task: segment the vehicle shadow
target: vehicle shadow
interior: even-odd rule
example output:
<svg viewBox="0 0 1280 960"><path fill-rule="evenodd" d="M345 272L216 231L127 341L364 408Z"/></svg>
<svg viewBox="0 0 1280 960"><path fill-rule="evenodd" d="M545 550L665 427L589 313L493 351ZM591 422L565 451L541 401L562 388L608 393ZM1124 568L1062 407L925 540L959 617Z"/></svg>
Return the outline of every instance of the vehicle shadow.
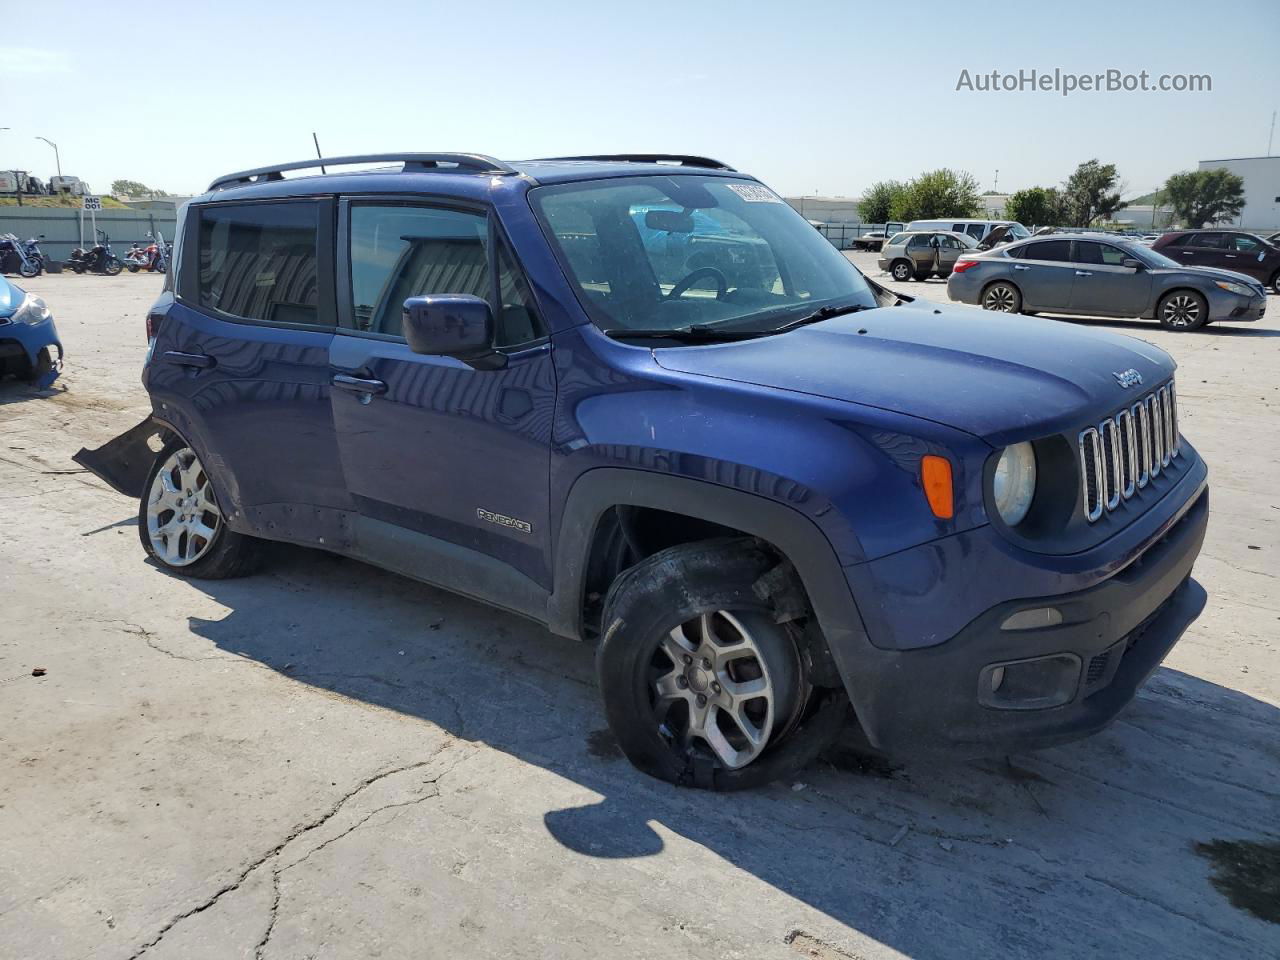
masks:
<svg viewBox="0 0 1280 960"><path fill-rule="evenodd" d="M0 378L0 406L34 400L50 399L57 396L66 391L66 386L59 383L43 388L39 388L26 381L10 378Z"/></svg>
<svg viewBox="0 0 1280 960"><path fill-rule="evenodd" d="M1106 318L1091 318L1040 313L1046 318L1083 326L1106 327L1123 330L1139 335L1144 331L1148 332L1161 329L1155 320L1129 320ZM1241 325L1222 325L1215 322L1194 331L1188 331L1183 335L1190 336L1264 338L1280 337L1280 329L1258 327L1251 324Z"/></svg>
<svg viewBox="0 0 1280 960"><path fill-rule="evenodd" d="M516 617L355 562L300 548L275 548L270 572L244 580L195 583L230 612L220 620L190 618L190 632L229 653L258 662L293 680L429 722L467 741L480 742L580 785L603 798L588 805L545 811L544 826L561 845L583 856L615 860L660 855L672 833L702 846L734 867L820 913L804 935L835 945L855 932L911 957L1138 955L1186 956L1275 955L1280 930L1234 908L1208 882L1209 866L1192 847L1219 838L1276 839L1280 776L1280 709L1180 671L1162 668L1114 728L1089 741L1023 757L971 763L925 761L891 764L841 746L792 782L727 796L676 788L640 775L621 757L604 724L595 687L592 651ZM833 946L822 957L854 956Z"/></svg>

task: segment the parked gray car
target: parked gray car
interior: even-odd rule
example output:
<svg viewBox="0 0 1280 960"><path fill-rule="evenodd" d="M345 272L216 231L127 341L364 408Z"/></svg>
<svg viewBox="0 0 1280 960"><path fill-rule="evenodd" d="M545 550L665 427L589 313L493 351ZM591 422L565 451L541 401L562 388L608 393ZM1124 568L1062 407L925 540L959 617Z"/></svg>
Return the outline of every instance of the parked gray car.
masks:
<svg viewBox="0 0 1280 960"><path fill-rule="evenodd" d="M955 264L948 283L948 295L954 300L1001 312L1026 313L1045 312L1094 316L1154 318L1170 330L1192 330L1214 321L1255 321L1264 314L1266 290L1258 280L1229 270L1185 266L1133 240L1101 240L1095 233L1032 238L990 251L967 253Z"/></svg>
<svg viewBox="0 0 1280 960"><path fill-rule="evenodd" d="M884 244L878 263L880 269L889 272L896 281L903 282L911 279L924 280L933 275L948 277L961 254L978 250L978 241L965 234L947 231L926 230L922 231L904 231L896 234Z"/></svg>

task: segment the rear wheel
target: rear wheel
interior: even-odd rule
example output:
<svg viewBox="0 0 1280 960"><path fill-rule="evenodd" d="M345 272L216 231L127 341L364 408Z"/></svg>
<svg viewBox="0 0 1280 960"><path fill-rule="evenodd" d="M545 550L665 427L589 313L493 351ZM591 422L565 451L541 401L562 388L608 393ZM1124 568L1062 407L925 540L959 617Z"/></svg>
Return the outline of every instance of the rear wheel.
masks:
<svg viewBox="0 0 1280 960"><path fill-rule="evenodd" d="M148 477L139 509L139 534L145 550L160 565L173 572L196 578L221 579L244 575L256 568L260 554L260 544L256 539L235 532L227 528L209 476L194 450L179 439L171 442L159 453Z"/></svg>
<svg viewBox="0 0 1280 960"><path fill-rule="evenodd" d="M1280 294L1280 270L1278 270L1272 277L1269 284L1275 294Z"/></svg>
<svg viewBox="0 0 1280 960"><path fill-rule="evenodd" d="M905 282L911 279L914 275L914 270L911 264L904 260L900 260L893 263L890 271L893 279L899 282Z"/></svg>
<svg viewBox="0 0 1280 960"><path fill-rule="evenodd" d="M1167 329L1182 332L1198 329L1207 322L1208 309L1207 302L1203 296L1193 291L1174 291L1161 299L1157 308L1157 316L1161 325Z"/></svg>
<svg viewBox="0 0 1280 960"><path fill-rule="evenodd" d="M749 788L796 771L817 756L842 731L848 714L844 692L813 688L798 645L799 631L794 625L776 623L772 610L753 593L752 584L779 561L751 539L733 538L675 546L655 554L618 576L604 604L604 637L597 654L597 669L609 725L624 753L641 771L679 785L722 790Z"/></svg>
<svg viewBox="0 0 1280 960"><path fill-rule="evenodd" d="M983 292L981 303L983 309L999 312L1018 313L1021 309L1021 294L1011 283L997 281L986 288Z"/></svg>

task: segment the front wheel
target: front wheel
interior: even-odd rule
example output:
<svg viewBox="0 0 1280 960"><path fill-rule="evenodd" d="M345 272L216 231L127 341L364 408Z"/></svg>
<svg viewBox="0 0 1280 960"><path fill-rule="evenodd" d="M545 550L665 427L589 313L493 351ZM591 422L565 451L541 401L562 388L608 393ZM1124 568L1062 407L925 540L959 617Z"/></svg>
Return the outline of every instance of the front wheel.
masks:
<svg viewBox="0 0 1280 960"><path fill-rule="evenodd" d="M127 265L129 272L133 273L137 273L139 269L139 265L137 263L130 261Z"/></svg>
<svg viewBox="0 0 1280 960"><path fill-rule="evenodd" d="M123 264L119 259L113 256L108 258L103 265L103 271L106 276L116 276L123 270Z"/></svg>
<svg viewBox="0 0 1280 960"><path fill-rule="evenodd" d="M1269 284L1274 292L1278 295L1280 295L1280 270L1278 270L1271 279Z"/></svg>
<svg viewBox="0 0 1280 960"><path fill-rule="evenodd" d="M1181 332L1194 330L1206 325L1208 314L1208 304L1203 296L1192 291L1175 291L1162 298L1157 308L1157 316L1161 325L1166 329Z"/></svg>
<svg viewBox="0 0 1280 960"><path fill-rule="evenodd" d="M981 305L983 309L999 312L1018 313L1021 309L1021 296L1019 291L1011 284L1004 282L996 282L987 287L982 296Z"/></svg>
<svg viewBox="0 0 1280 960"><path fill-rule="evenodd" d="M752 585L779 561L751 539L728 538L675 546L651 556L619 576L606 597L603 622L604 636L597 653L597 670L609 726L628 759L643 772L678 785L721 790L745 789L793 773L816 757L842 731L849 713L844 691L815 689L810 683L795 624L777 624L772 610L753 593Z"/></svg>
<svg viewBox="0 0 1280 960"><path fill-rule="evenodd" d="M138 528L142 545L150 557L167 570L194 578L221 579L244 575L256 568L260 553L260 543L253 538L234 532L227 527L210 478L196 453L178 438L166 445L157 456L148 477L140 503Z"/></svg>
<svg viewBox="0 0 1280 960"><path fill-rule="evenodd" d="M39 275L41 271L40 265L33 261L26 261L19 264L19 273L22 278L33 278Z"/></svg>

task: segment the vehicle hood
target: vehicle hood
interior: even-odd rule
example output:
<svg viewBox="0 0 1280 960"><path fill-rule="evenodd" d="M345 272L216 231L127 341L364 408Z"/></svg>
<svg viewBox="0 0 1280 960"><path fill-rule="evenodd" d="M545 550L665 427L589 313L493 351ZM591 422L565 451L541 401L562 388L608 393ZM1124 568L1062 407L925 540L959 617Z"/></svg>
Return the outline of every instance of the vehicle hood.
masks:
<svg viewBox="0 0 1280 960"><path fill-rule="evenodd" d="M1260 286L1260 281L1253 277L1242 273L1219 268L1194 266L1152 268L1152 274L1187 274L1204 277L1215 280L1220 280L1244 283L1253 288Z"/></svg>
<svg viewBox="0 0 1280 960"><path fill-rule="evenodd" d="M916 302L833 318L779 335L729 343L655 349L656 363L672 371L775 388L889 410L956 427L998 445L1078 428L1134 401L1171 376L1176 366L1168 354L1144 341L1047 319ZM1116 374L1133 369L1143 378L1141 387L1122 388Z"/></svg>

